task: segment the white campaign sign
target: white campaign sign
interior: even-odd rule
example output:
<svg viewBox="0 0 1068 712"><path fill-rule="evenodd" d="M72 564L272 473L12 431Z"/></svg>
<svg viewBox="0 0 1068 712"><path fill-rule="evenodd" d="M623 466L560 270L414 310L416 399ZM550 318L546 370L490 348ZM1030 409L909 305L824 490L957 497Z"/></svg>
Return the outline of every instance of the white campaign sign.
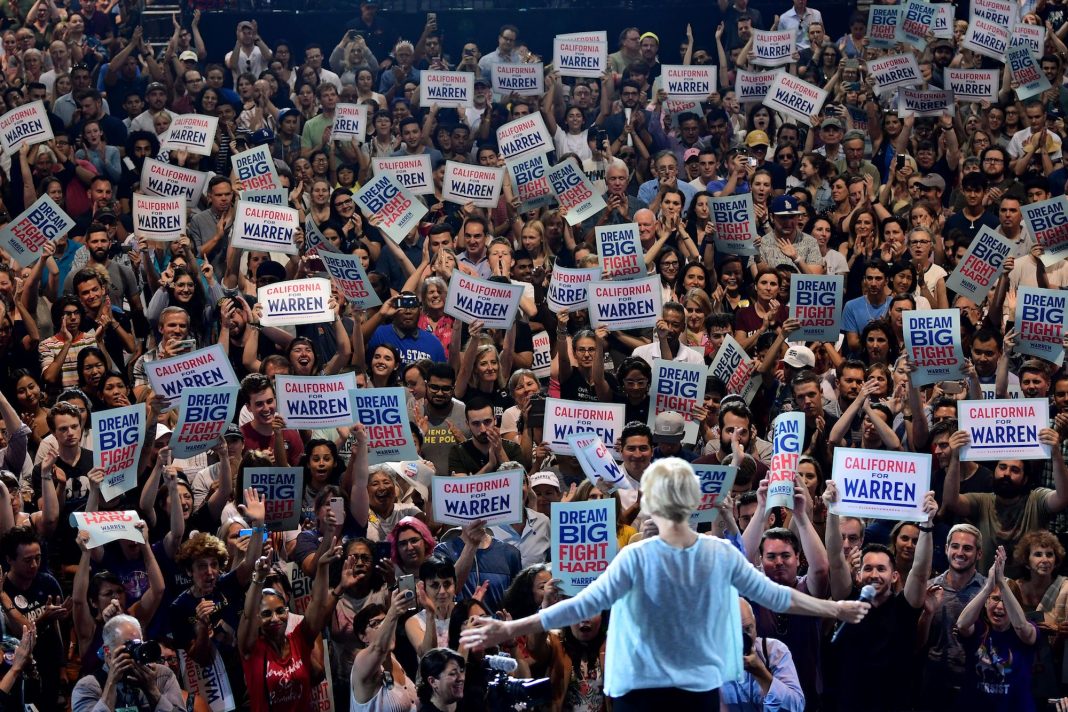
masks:
<svg viewBox="0 0 1068 712"><path fill-rule="evenodd" d="M87 547L91 549L118 540L127 540L140 544L144 544L144 538L135 525L143 521L137 511L98 511L96 512L75 512L70 514L70 526L76 530L86 531L90 534Z"/></svg>
<svg viewBox="0 0 1068 712"><path fill-rule="evenodd" d="M151 158L145 158L140 178L140 191L166 197L183 196L189 206L196 206L203 194L208 178L208 173L168 164Z"/></svg>
<svg viewBox="0 0 1068 712"><path fill-rule="evenodd" d="M996 101L999 93L1000 77L1000 71L992 69L963 69L945 68L945 75L947 87L953 94L955 101L962 102Z"/></svg>
<svg viewBox="0 0 1068 712"><path fill-rule="evenodd" d="M821 88L799 79L781 69L771 84L762 103L772 109L783 113L796 119L800 122L807 123L811 121L811 117L819 112L827 96L827 92Z"/></svg>
<svg viewBox="0 0 1068 712"><path fill-rule="evenodd" d="M838 488L838 501L829 507L831 512L840 516L925 522L927 517L922 508L925 495L930 487L932 455L924 453L893 452L882 450L867 450L839 447L834 450L832 477Z"/></svg>
<svg viewBox="0 0 1068 712"><path fill-rule="evenodd" d="M514 322L524 288L522 285L498 283L464 274L457 270L450 281L445 308L445 313L468 324L478 320L482 321L486 328L509 329Z"/></svg>
<svg viewBox="0 0 1068 712"><path fill-rule="evenodd" d="M351 372L337 375L311 376L297 376L275 375L275 390L277 402L277 411L285 420L288 428L309 430L352 426L354 421L352 404L349 400L349 390L356 389L355 373Z"/></svg>
<svg viewBox="0 0 1068 712"><path fill-rule="evenodd" d="M505 96L513 94L520 96L534 96L539 97L544 94L544 65L540 62L535 63L494 63L491 78L491 85L494 93Z"/></svg>
<svg viewBox="0 0 1068 712"><path fill-rule="evenodd" d="M754 28L752 32L753 36L753 50L750 56L751 61L755 66L776 67L785 65L795 61L793 57L796 51L796 40L797 34L794 29L778 31L765 31Z"/></svg>
<svg viewBox="0 0 1068 712"><path fill-rule="evenodd" d="M0 117L0 138L5 154L10 156L18 152L20 147L27 144L32 145L52 140L54 136L43 100L39 100L15 107Z"/></svg>
<svg viewBox="0 0 1068 712"><path fill-rule="evenodd" d="M298 249L293 239L295 231L299 224L299 216L297 210L288 207L267 205L238 200L235 209L235 218L231 235L231 246L245 250L276 251L292 255L298 254Z"/></svg>
<svg viewBox="0 0 1068 712"><path fill-rule="evenodd" d="M574 454L567 438L575 433L592 433L599 437L608 449L612 449L625 424L625 405L574 401L551 398L546 398L545 417L543 431L543 439L554 453L568 455Z"/></svg>
<svg viewBox="0 0 1068 712"><path fill-rule="evenodd" d="M368 125L368 107L363 104L338 103L335 108L334 121L331 129L330 138L332 142L354 140L358 143L362 143L367 133Z"/></svg>
<svg viewBox="0 0 1068 712"><path fill-rule="evenodd" d="M654 327L661 314L662 302L661 280L659 276L623 281L595 281L589 285L589 316L591 325L595 328L603 324L611 331L616 331Z"/></svg>
<svg viewBox="0 0 1068 712"><path fill-rule="evenodd" d="M575 158L572 156L552 167L547 174L548 182L560 206L568 209L565 218L569 225L576 225L595 215L606 208L606 204L600 192L595 189L593 184L582 170Z"/></svg>
<svg viewBox="0 0 1068 712"><path fill-rule="evenodd" d="M547 290L546 299L551 311L558 312L565 309L570 310L585 308L588 300L588 284L601 276L601 268L569 268L554 266L551 279Z"/></svg>
<svg viewBox="0 0 1068 712"><path fill-rule="evenodd" d="M867 62L868 75L874 80L877 94L887 94L899 88L916 86L924 83L914 54L905 54L891 55Z"/></svg>
<svg viewBox="0 0 1068 712"><path fill-rule="evenodd" d="M507 160L533 153L544 153L554 150L554 144L539 111L526 116L521 117L499 127L496 133L500 155Z"/></svg>
<svg viewBox="0 0 1068 712"><path fill-rule="evenodd" d="M451 161L447 161L443 183L442 196L444 200L462 205L469 203L482 208L496 208L499 202L506 168L493 166L479 166Z"/></svg>
<svg viewBox="0 0 1068 712"><path fill-rule="evenodd" d="M481 475L461 477L437 476L433 477L433 512L435 521L447 524L464 525L483 519L488 525L503 525L520 523L523 519L523 503L522 490L525 473L521 470L508 470Z"/></svg>
<svg viewBox="0 0 1068 712"><path fill-rule="evenodd" d="M1049 427L1049 402L1043 398L1021 398L1012 400L963 400L958 402L959 428L969 433L970 442L961 449L960 459L964 461L993 461L1005 459L1032 460L1049 460L1052 447L1039 443L1039 434L1042 429Z"/></svg>
<svg viewBox="0 0 1068 712"><path fill-rule="evenodd" d="M442 108L461 108L474 106L474 74L468 71L455 71L421 70L420 75L420 106L428 109L436 105Z"/></svg>
<svg viewBox="0 0 1068 712"><path fill-rule="evenodd" d="M432 172L432 167L429 153L419 155L395 157L377 157L372 159L373 170L375 175L388 174L401 186L413 195L424 195L433 194L435 189Z"/></svg>
<svg viewBox="0 0 1068 712"><path fill-rule="evenodd" d="M161 150L185 150L189 153L204 156L210 156L213 146L218 124L218 117L196 114L180 114L172 116L172 121L169 128L165 133L160 143Z"/></svg>
<svg viewBox="0 0 1068 712"><path fill-rule="evenodd" d="M566 77L582 77L599 78L604 72L607 66L607 42L577 40L556 36L553 43L553 66L560 75Z"/></svg>
<svg viewBox="0 0 1068 712"><path fill-rule="evenodd" d="M132 216L135 236L157 241L174 241L186 232L186 216L187 206L185 200L180 197L169 198L143 195L136 192L133 196Z"/></svg>
<svg viewBox="0 0 1068 712"><path fill-rule="evenodd" d="M378 229L395 242L399 244L411 230L417 227L420 219L429 211L422 201L417 200L389 174L379 174L369 181L355 194L354 198L364 215L368 216L374 215L378 221Z"/></svg>
<svg viewBox="0 0 1068 712"><path fill-rule="evenodd" d="M719 516L717 505L721 503L726 496L730 494L737 475L737 466L691 464L700 481L702 500L690 518L691 526L701 522L714 522Z"/></svg>
<svg viewBox="0 0 1068 712"><path fill-rule="evenodd" d="M686 65L663 65L661 76L661 87L667 91L669 97L673 99L692 99L700 101L707 100L709 95L716 91L718 84L717 70L716 66Z"/></svg>
<svg viewBox="0 0 1068 712"><path fill-rule="evenodd" d="M330 280L322 278L311 278L299 280L284 281L257 288L258 303L263 305L262 326L281 326L333 322L336 317L329 304L332 289Z"/></svg>
<svg viewBox="0 0 1068 712"><path fill-rule="evenodd" d="M152 390L166 399L168 410L174 407L185 388L214 388L224 386L240 386L239 381L227 356L219 344L214 344L208 347L183 355L161 360L146 361L145 366Z"/></svg>

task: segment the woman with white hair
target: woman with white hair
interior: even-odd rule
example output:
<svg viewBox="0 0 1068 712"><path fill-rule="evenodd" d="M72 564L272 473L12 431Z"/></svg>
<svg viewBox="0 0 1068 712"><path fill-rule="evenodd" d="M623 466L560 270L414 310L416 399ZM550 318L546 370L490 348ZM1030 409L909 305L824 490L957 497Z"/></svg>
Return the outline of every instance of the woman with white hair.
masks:
<svg viewBox="0 0 1068 712"><path fill-rule="evenodd" d="M611 608L605 675L605 693L613 698L613 712L672 709L719 709L718 687L742 675L742 627L736 597L737 593L779 612L826 617L856 623L865 616L870 606L860 601L824 601L774 583L746 561L744 556L727 541L696 533L687 524L701 497L699 482L691 466L679 458L667 458L654 462L641 477L642 511L656 523L660 535L622 549L603 574L577 596L515 621L484 620L461 635L464 646L483 648L516 637L568 626Z"/></svg>

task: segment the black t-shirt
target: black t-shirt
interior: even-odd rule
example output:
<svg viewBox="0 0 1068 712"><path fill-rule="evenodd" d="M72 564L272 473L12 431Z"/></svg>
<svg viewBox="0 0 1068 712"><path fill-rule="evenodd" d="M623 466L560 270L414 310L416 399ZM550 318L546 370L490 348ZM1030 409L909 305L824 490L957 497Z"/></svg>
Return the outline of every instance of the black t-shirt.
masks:
<svg viewBox="0 0 1068 712"><path fill-rule="evenodd" d="M25 590L17 588L9 577L4 577L3 590L10 598L15 609L28 620L35 621L41 615L49 597L53 597L53 602L63 599L63 592L57 580L51 574L40 572ZM43 682L57 683L66 651L59 627L56 622L38 625L36 644L33 651ZM42 690L49 690L48 684L42 684Z"/></svg>
<svg viewBox="0 0 1068 712"><path fill-rule="evenodd" d="M572 368L571 374L568 379L561 384L560 388L561 398L569 400L589 402L596 402L600 400L596 391L596 385L588 382L578 368ZM604 379L613 393L617 393L619 389L617 381L614 375L609 373L604 373Z"/></svg>
<svg viewBox="0 0 1068 712"><path fill-rule="evenodd" d="M466 406L475 397L485 398L492 403L496 425L499 427L505 410L515 405L515 401L506 389L495 389L489 392L469 387L463 399Z"/></svg>
<svg viewBox="0 0 1068 712"><path fill-rule="evenodd" d="M488 462L488 456L484 455L474 444L472 438L467 441L454 445L449 454L448 467L448 473L439 473L451 475L458 473L464 473L472 475L480 471ZM518 444L509 440L502 440L502 444L509 460L521 461L521 450Z"/></svg>
<svg viewBox="0 0 1068 712"><path fill-rule="evenodd" d="M65 497L61 508L59 521L54 536L50 537L52 553L57 559L57 563L78 561L81 554L76 542L76 532L69 522L71 513L84 511L90 491L89 471L93 468L93 452L81 447L79 458L76 463L70 463L58 458L56 464L66 476ZM34 503L41 495L41 465L35 465L31 473L31 483L34 494Z"/></svg>

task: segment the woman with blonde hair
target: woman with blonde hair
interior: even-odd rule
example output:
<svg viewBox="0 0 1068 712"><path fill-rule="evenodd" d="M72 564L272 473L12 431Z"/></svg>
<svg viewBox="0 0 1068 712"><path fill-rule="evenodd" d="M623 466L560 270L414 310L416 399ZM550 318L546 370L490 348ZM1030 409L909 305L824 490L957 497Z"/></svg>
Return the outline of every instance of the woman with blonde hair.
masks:
<svg viewBox="0 0 1068 712"><path fill-rule="evenodd" d="M520 236L520 246L531 255L535 268L542 267L544 270L548 268L549 253L545 240L545 224L536 219L527 222L523 225Z"/></svg>
<svg viewBox="0 0 1068 712"><path fill-rule="evenodd" d="M480 320L476 320L468 326L470 340L461 357L455 385L455 398L466 401L475 396L483 396L493 404L496 424L500 425L505 410L516 403L507 390L507 379L512 369L516 328L514 324L507 332L501 353L482 333L483 325ZM451 345L454 351L459 350L462 322L455 321Z"/></svg>
<svg viewBox="0 0 1068 712"><path fill-rule="evenodd" d="M683 304L685 311L685 331L681 339L683 344L696 349L707 357L711 355L711 344L705 324L707 317L713 312L712 301L704 290L697 288L692 288L686 292Z"/></svg>

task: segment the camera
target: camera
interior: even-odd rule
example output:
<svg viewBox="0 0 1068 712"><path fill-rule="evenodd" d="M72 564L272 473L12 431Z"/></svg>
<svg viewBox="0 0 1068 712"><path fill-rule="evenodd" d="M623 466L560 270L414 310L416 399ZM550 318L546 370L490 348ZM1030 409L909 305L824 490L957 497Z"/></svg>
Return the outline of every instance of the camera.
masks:
<svg viewBox="0 0 1068 712"><path fill-rule="evenodd" d="M511 678L507 672L516 668L516 661L508 656L498 655L487 655L484 659L484 667L486 674L487 706L490 711L505 710L526 710L548 703L552 694L550 678Z"/></svg>
<svg viewBox="0 0 1068 712"><path fill-rule="evenodd" d="M413 295L401 295L396 298L396 308L400 309L419 308L420 304L418 297Z"/></svg>
<svg viewBox="0 0 1068 712"><path fill-rule="evenodd" d="M152 640L144 641L135 639L126 642L124 649L138 665L145 665L159 663L162 658L162 650L160 644Z"/></svg>

